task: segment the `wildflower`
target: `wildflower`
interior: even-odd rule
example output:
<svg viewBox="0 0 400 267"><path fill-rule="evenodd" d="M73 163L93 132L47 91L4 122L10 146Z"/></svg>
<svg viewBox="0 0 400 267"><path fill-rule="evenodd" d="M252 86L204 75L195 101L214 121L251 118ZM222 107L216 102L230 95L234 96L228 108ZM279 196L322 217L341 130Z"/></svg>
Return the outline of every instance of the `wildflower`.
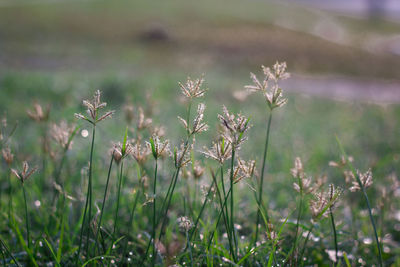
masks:
<svg viewBox="0 0 400 267"><path fill-rule="evenodd" d="M60 121L62 122L58 125L56 124L52 124L50 130L50 134L53 139L64 149L67 150L71 148L72 144L71 137L75 131L75 127L73 125L69 126L65 121Z"/></svg>
<svg viewBox="0 0 400 267"><path fill-rule="evenodd" d="M29 166L27 162L25 160L23 163L23 167L21 172L18 171L14 169L11 169L11 170L16 177L22 182L20 183L24 183L33 173L37 171L37 169L36 167L32 169L29 172Z"/></svg>
<svg viewBox="0 0 400 267"><path fill-rule="evenodd" d="M45 121L47 121L49 117L50 109L48 106L45 111L40 104L36 103L34 103L33 108L33 110L27 110L27 113L30 118L38 122Z"/></svg>
<svg viewBox="0 0 400 267"><path fill-rule="evenodd" d="M192 80L189 76L185 84L179 83L179 85L183 94L188 98L193 99L191 98L196 98L204 96L204 94L206 91L206 89L202 89L201 87L204 81L204 78L202 77L196 80Z"/></svg>
<svg viewBox="0 0 400 267"><path fill-rule="evenodd" d="M10 148L8 147L2 149L2 154L3 158L9 167L10 165L11 167L12 161L13 163L14 156L11 152Z"/></svg>
<svg viewBox="0 0 400 267"><path fill-rule="evenodd" d="M137 124L137 128L139 131L142 130L146 129L150 127L152 123L152 119L150 118L146 118L144 114L143 108L139 106L138 111L139 114Z"/></svg>
<svg viewBox="0 0 400 267"><path fill-rule="evenodd" d="M95 125L97 123L107 118L112 116L115 112L116 111L109 111L99 117L99 110L103 108L108 104L104 102L102 104L100 98L102 93L98 90L97 90L92 101L86 100L83 101L83 105L87 107L87 112L89 116L82 115L81 113L75 113L75 117L79 119L83 119Z"/></svg>
<svg viewBox="0 0 400 267"><path fill-rule="evenodd" d="M362 173L358 170L357 169L357 174L359 178L362 185L365 189L369 187L373 184L372 175L371 169L368 169L366 173ZM352 192L353 192L357 191L361 189L360 186L359 182L353 180L353 186L348 189Z"/></svg>
<svg viewBox="0 0 400 267"><path fill-rule="evenodd" d="M267 67L263 66L262 67L265 76L263 81L261 82L257 79L256 75L250 72L250 77L253 82L253 85L248 85L244 87L250 92L260 91L265 97L268 105L271 110L277 107L282 106L287 103L287 99L283 97L282 90L279 86L278 82L285 79L289 78L290 74L286 72L286 67L287 67L285 62L281 63L276 62L273 67L273 70ZM269 83L272 82L272 85Z"/></svg>
<svg viewBox="0 0 400 267"><path fill-rule="evenodd" d="M210 158L215 160L222 164L228 159L231 157L232 153L232 148L231 143L225 143L225 140L222 136L217 142L213 142L212 145L211 149L207 148L208 147L203 147L204 151L200 151L208 158Z"/></svg>
<svg viewBox="0 0 400 267"><path fill-rule="evenodd" d="M250 128L249 120L240 114L236 115L230 114L226 107L223 105L223 115L217 115L220 121L223 128L222 136L232 145L232 149L239 149L241 144L247 139L244 137L244 133Z"/></svg>
<svg viewBox="0 0 400 267"><path fill-rule="evenodd" d="M146 142L146 144L149 150L151 150L154 158L157 159L161 156L169 152L169 142L170 141L166 140L163 142L160 141L160 137L156 135L154 135L150 138L150 142Z"/></svg>
<svg viewBox="0 0 400 267"><path fill-rule="evenodd" d="M193 224L189 218L185 216L181 217L180 216L177 220L178 225L181 231L188 232L193 226Z"/></svg>
<svg viewBox="0 0 400 267"><path fill-rule="evenodd" d="M127 156L133 151L133 147L131 143L128 141L127 141L123 144L119 142L118 142L114 144L112 150L111 148L112 155L116 163L119 164L123 158L124 159Z"/></svg>
<svg viewBox="0 0 400 267"><path fill-rule="evenodd" d="M139 165L143 165L146 161L151 152L151 151L147 146L143 146L140 141L141 140L138 140L131 142L135 144L132 145L132 150L130 154L131 154L133 158L137 161Z"/></svg>
<svg viewBox="0 0 400 267"><path fill-rule="evenodd" d="M296 156L295 162L295 166L291 170L292 177L298 180L298 182L297 183L293 183L293 186L296 191L300 193L310 193L316 189L312 187L312 181L311 177L306 177L306 175L303 169L303 165L300 158Z"/></svg>
<svg viewBox="0 0 400 267"><path fill-rule="evenodd" d="M178 116L178 118L182 123L184 127L190 135L202 132L207 131L209 127L207 124L202 121L204 116L205 106L205 104L201 103L198 106L197 110L197 114L193 122L193 126L191 128L187 121L182 118Z"/></svg>
<svg viewBox="0 0 400 267"><path fill-rule="evenodd" d="M193 165L193 170L192 168L193 175L195 179L199 179L204 173L205 169L203 166L201 166L199 161L195 161Z"/></svg>

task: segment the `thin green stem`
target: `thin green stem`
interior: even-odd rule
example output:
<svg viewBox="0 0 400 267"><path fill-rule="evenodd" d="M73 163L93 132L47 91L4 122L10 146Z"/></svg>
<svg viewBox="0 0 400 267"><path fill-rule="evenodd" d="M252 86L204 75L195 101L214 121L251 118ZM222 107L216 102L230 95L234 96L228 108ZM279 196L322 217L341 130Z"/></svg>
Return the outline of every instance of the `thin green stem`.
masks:
<svg viewBox="0 0 400 267"><path fill-rule="evenodd" d="M155 239L156 231L156 193L157 177L158 161L156 157L155 162L154 183L153 184L153 227L152 231L153 247L153 251L152 266L156 265L155 264L156 256L156 243Z"/></svg>
<svg viewBox="0 0 400 267"><path fill-rule="evenodd" d="M88 182L89 190L88 219L87 221L88 225L87 227L88 231L87 233L86 254L89 259L89 250L90 236L91 230L90 232L90 227L92 215L92 208L93 202L92 198L93 192L92 174L93 170L93 157L94 147L95 133L96 127L97 126L93 125L92 138L90 155L89 176L89 184Z"/></svg>
<svg viewBox="0 0 400 267"><path fill-rule="evenodd" d="M110 177L111 172L113 163L113 156L111 156L108 172L105 189L103 199L101 210L99 218L98 226L96 231L95 240L95 249L97 249L98 240L98 236L101 226L102 219L107 195L109 183Z"/></svg>
<svg viewBox="0 0 400 267"><path fill-rule="evenodd" d="M264 175L268 150L269 142L270 131L272 119L272 110L271 110L268 121L267 131L266 136L264 150L262 167L260 176L259 191L258 202L260 207L262 207L263 186L264 180ZM257 240L258 240L259 226L261 218L260 210L258 208L257 210L256 231L255 240L254 244L256 244ZM267 217L268 220L268 214L266 217Z"/></svg>
<svg viewBox="0 0 400 267"><path fill-rule="evenodd" d="M299 177L300 195L300 200L298 208L298 214L296 222L296 229L295 236L293 244L292 253L296 254L296 250L298 242L299 226L300 221L302 213L303 201L304 195L303 197L302 182L300 178ZM297 262L298 258L296 261Z"/></svg>
<svg viewBox="0 0 400 267"><path fill-rule="evenodd" d="M311 233L313 229L315 224L313 223L307 234L306 238L304 242L303 246L299 259L301 260L302 264L303 267L305 262L305 260L304 262L303 257L306 247L307 244Z"/></svg>
<svg viewBox="0 0 400 267"><path fill-rule="evenodd" d="M190 261L190 266L193 267L193 258L192 251L191 247L190 240L188 233L188 231L184 231L186 232L187 246L189 251Z"/></svg>
<svg viewBox="0 0 400 267"><path fill-rule="evenodd" d="M19 262L17 260L13 255L6 244L5 243L0 237L0 242L4 248L7 253L8 253L14 262L17 266L21 266Z"/></svg>
<svg viewBox="0 0 400 267"><path fill-rule="evenodd" d="M114 236L116 232L117 228L118 216L120 201L121 186L122 182L123 170L123 159L120 164L119 176L118 183L117 201L116 212L115 211L114 222L113 232L112 234L114 241L115 239L115 237Z"/></svg>
<svg viewBox="0 0 400 267"><path fill-rule="evenodd" d="M227 212L223 212L227 209L224 208L227 206L228 197L229 198L232 191L230 190L233 188L230 188L226 196L224 196L224 201L222 201L222 199L219 188L216 182L216 178L213 174L212 177L216 185L217 193L219 200L219 201L221 208L217 221L216 225L211 235L208 243L207 250L209 250L213 237L220 220L222 214L223 216L224 222L226 230L228 237L229 246L230 252L235 262L236 262L236 256L234 252L233 248L232 235L231 237L232 232L230 230L228 218L229 216Z"/></svg>
<svg viewBox="0 0 400 267"><path fill-rule="evenodd" d="M236 258L238 247L235 231L234 220L234 186L233 188L234 182L234 176L233 178L234 172L234 163L235 153L235 149L232 149L231 165L230 170L231 168L230 179L230 188L231 192L230 197L230 224L232 235L234 240L235 252L235 257L233 258Z"/></svg>
<svg viewBox="0 0 400 267"><path fill-rule="evenodd" d="M358 184L362 191L368 208L369 216L374 232L375 239L377 248L378 249L379 265L382 267L383 265L383 260L382 256L381 247L378 236L375 223L373 218L369 200L363 183L362 183L358 174L352 164L348 159L347 163L356 179ZM338 137L336 135L336 139L343 156L344 156L346 160L348 157Z"/></svg>
<svg viewBox="0 0 400 267"><path fill-rule="evenodd" d="M335 224L332 208L331 206L330 208L330 215L332 227L334 235L334 239L335 253L335 257L337 263L338 260L338 249L337 234Z"/></svg>
<svg viewBox="0 0 400 267"><path fill-rule="evenodd" d="M379 240L375 223L373 217L370 205L369 199L365 190L365 188L366 187L362 186L362 191L364 195L367 204L370 220L373 227L374 233L379 255L379 264L381 267L384 266L383 263L381 248L381 246Z"/></svg>
<svg viewBox="0 0 400 267"><path fill-rule="evenodd" d="M91 203L91 196L92 167L92 163L94 146L95 132L95 125L93 125L92 137L91 148L89 166L89 179L86 197L85 206L82 222L81 227L79 245L75 265L78 265L78 263L82 246L83 235L85 222L86 222L86 216L88 208L89 204L90 201ZM90 223L91 211L91 207L89 207L90 212L88 217L88 223L87 252L88 254L88 247L90 231Z"/></svg>
<svg viewBox="0 0 400 267"><path fill-rule="evenodd" d="M9 197L8 210L9 220L10 222L12 217L11 215L13 211L12 205L13 201L12 195L13 197L12 186L11 174L11 170L9 167L8 171L7 176L8 174L9 188Z"/></svg>
<svg viewBox="0 0 400 267"><path fill-rule="evenodd" d="M24 199L25 213L26 230L27 232L27 243L29 250L30 248L30 234L29 221L27 205L26 194L26 192L23 181L22 183L23 195Z"/></svg>

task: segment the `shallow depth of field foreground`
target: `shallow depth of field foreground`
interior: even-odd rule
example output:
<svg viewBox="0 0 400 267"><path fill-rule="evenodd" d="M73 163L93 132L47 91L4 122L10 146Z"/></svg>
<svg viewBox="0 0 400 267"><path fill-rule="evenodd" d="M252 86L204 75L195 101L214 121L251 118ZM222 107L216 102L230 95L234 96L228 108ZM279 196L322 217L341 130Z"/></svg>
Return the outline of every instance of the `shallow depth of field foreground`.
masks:
<svg viewBox="0 0 400 267"><path fill-rule="evenodd" d="M328 7L313 1L220 1L155 1L154 6L147 1L41 1L33 2L4 0L0 7L0 265L11 266L400 266L400 89L399 16L384 9L348 10L342 1Z"/></svg>

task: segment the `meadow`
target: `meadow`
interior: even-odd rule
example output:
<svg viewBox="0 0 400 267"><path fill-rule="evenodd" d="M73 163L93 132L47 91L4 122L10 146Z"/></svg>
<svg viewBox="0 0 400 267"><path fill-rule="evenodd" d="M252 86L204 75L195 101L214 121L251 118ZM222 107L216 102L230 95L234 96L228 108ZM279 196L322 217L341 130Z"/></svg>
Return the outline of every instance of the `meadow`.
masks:
<svg viewBox="0 0 400 267"><path fill-rule="evenodd" d="M8 266L286 266L400 266L400 186L398 177L400 156L400 107L396 104L331 99L297 93L285 87L292 78L286 73L321 75L331 74L352 76L356 79L399 79L398 56L368 52L360 46L367 37L359 32L367 31L372 35L388 35L398 31L398 24L384 21L373 27L361 19L337 17L353 37L346 46L331 42L311 33L312 23L325 15L302 8L255 1L245 5L239 1L228 4L170 2L158 1L158 10L146 1L88 2L72 2L5 5L0 8L1 55L0 60L1 163L0 216L1 264ZM299 28L281 27L280 11Z"/></svg>

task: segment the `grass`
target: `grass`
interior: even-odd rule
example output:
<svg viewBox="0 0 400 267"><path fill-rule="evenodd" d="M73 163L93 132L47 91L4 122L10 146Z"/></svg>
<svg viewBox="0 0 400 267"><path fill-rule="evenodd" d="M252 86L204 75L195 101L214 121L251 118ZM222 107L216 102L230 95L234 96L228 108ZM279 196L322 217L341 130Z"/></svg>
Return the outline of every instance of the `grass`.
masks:
<svg viewBox="0 0 400 267"><path fill-rule="evenodd" d="M324 14L297 7L262 1L209 4L176 0L166 4L160 0L158 10L145 1L107 3L102 1L20 4L3 5L0 9L0 28L2 56L0 67L0 114L8 119L4 137L13 132L11 139L1 142L1 148L10 147L14 157L11 167L3 160L0 166L0 220L1 262L11 265L153 265L259 265L276 266L284 261L294 265L332 266L333 255L348 266L362 264L400 265L398 188L391 175L399 173L400 149L400 110L398 105L378 105L369 103L336 101L283 92L289 103L273 111L273 121L270 127L266 120L270 114L263 97L250 95L243 103L232 94L250 83L248 71L257 72L261 64L269 65L277 59L287 60L291 71L303 73L327 73L396 79L400 76L397 56L369 53L358 47L364 31L385 35L392 35L399 28L396 23L382 22L372 31L367 21L336 16L357 41L349 47L322 40L309 32ZM223 164L206 158L199 152L219 136L221 105L226 105L233 114L242 113L252 127L244 134L249 139ZM305 172L315 180L326 175L327 181L343 189L339 202L333 207L333 197L315 214L309 208L314 196L303 192L300 196L293 188L293 182L303 185L302 179L290 177L294 158L302 157ZM355 159L351 166L361 170L372 169L374 184L361 194L348 191L351 184L345 181L342 169L328 166L330 161L338 162L344 153L335 142L338 135L345 150ZM88 99L98 87L109 110L116 110L114 117L97 124L95 140L90 124L74 119L74 113L82 111L82 99ZM71 134L72 149L64 149L51 139L47 148L39 144L49 136L45 130L62 119L78 125ZM152 154L143 162L127 155L118 165L109 153L119 148L110 143L124 136L121 155L131 140L140 140L143 150L147 140ZM204 88L210 88L201 100L183 101L178 83L188 76L199 77L205 72ZM139 127L139 105L155 126L164 125L172 156L157 154L158 142L148 129ZM10 168L18 168L24 160L40 168L22 187L19 181L10 174ZM25 112L35 101L51 107L49 121L40 123L30 120ZM256 160L256 172L235 184L237 157ZM198 102L207 103L203 120L210 126L210 131L192 134ZM205 168L201 176L195 180L193 165L183 166L185 150L190 150L195 135L195 147L187 159ZM284 14L297 29L281 28L278 14ZM125 116L124 104L134 105L133 121ZM158 30L167 34L159 40L151 39L148 34ZM182 116L188 127L181 127L176 116ZM230 144L225 138L221 144L225 148ZM21 197L25 189L26 201ZM368 194L368 204L363 196Z"/></svg>
<svg viewBox="0 0 400 267"><path fill-rule="evenodd" d="M377 262L374 253L366 253L374 248L366 241L371 234L368 221L363 216L364 202L353 193L349 192L340 171L328 166L328 161L340 158L341 152L335 143L335 133L341 138L344 146L356 160L355 165L361 169L372 167L374 175L374 186L368 189L372 207L376 207L381 198L380 185L386 184L385 176L398 170L397 149L400 145L396 137L399 124L397 106L379 106L371 104L339 102L324 100L315 101L303 96L291 95L287 105L274 111L274 120L268 159L263 198L270 220L270 225L261 227L259 239L268 241L257 245L251 250L247 245L253 243L258 199L244 183L238 183L233 196L234 217L231 217L232 194L229 182L224 189L218 181L220 199L212 197L204 207L200 197L189 196L183 198L188 186L192 191L201 184L215 184L219 174L215 164L204 159L197 151L204 145L210 146L210 139L215 138L215 131L210 131L197 136L194 158L213 168L218 175L214 181L207 174L199 181L184 177L186 172L184 167L179 176L170 172L173 162L160 159L158 165L156 195L163 207L157 206L157 221L165 226L158 228L162 246L154 264L181 262L212 262L239 261L245 256L247 251L251 252L241 263L259 261L270 254L271 249L279 251L272 261L284 260L291 247L298 226L299 252L303 250L308 262L328 265L330 261L325 249L335 250L331 218L322 219L327 221L316 225L307 223L311 217L306 198L299 208L291 186L290 170L294 157L299 155L305 158L307 173L318 175L327 174L330 181L345 189L342 202L351 201L352 217L343 219L346 204L339 204L335 211L335 223L338 242L339 258L343 250L350 256L349 261L356 261L360 258L368 262ZM95 206L104 206L97 244L90 244L91 264L99 262L102 254L107 262L140 262L152 234L154 210L144 193L153 189L137 178L146 173L152 178L154 164L150 161L141 167L143 173L137 176L137 167L131 158L126 158L123 184L121 188L118 227L114 239L112 233L115 211L113 207L118 195L115 168L111 169L109 190L105 203L103 198L108 174L108 142L116 137L124 135L125 125L133 129L135 125L124 121L121 101L116 94L112 95L105 89L104 98L111 96L109 106L117 111L114 119L102 122L96 131L95 147L93 158L93 199ZM83 218L78 212L86 207L82 201L85 194L79 185L87 179L81 179L81 168L85 169L90 143L81 134L86 126L81 123L81 128L73 140L73 148L67 152L64 165L60 173L60 180L64 182L65 200L65 209L59 210L63 217L54 217L56 213L45 213L51 206L51 194L43 191L38 178L44 175L45 185L51 189L52 177L48 175L59 168L61 159L47 157L47 175L40 171L26 182L32 251L39 265L54 260L54 253L60 253L58 260L61 265L75 262L79 241L74 236L79 233ZM242 157L256 159L260 169L263 152L260 145L264 143L265 121L265 104L262 99L251 96L252 105L235 101L228 88L237 83L234 87L249 83L247 77L225 80L220 73L218 83L215 72L207 83L208 90L204 100L207 104L205 119L212 129L218 122L214 114L220 113L220 102L251 115L252 128L248 131L249 139L240 151ZM24 77L31 80L27 84L24 79L14 80L12 74L1 81L23 91L30 92L29 87L41 84L41 89L34 98L40 100L40 95L47 95L49 102L58 103L58 108L51 111L50 120L56 121L60 118L67 118L72 122L74 111L80 111L79 99L88 97L73 89L68 91L56 91L50 90L58 76L37 76L29 74ZM42 135L41 126L29 121L23 111L10 106L7 113L9 129L18 120L19 124L9 144L15 154L15 165L24 158L29 160L41 166L41 158L34 158L42 152L35 141ZM175 115L187 113L185 105L169 106L169 99L179 97L178 85L171 82L172 78L159 75L156 81L164 91L158 90L154 96L158 103L153 108L153 123L158 125L161 121L168 125L167 132L172 146L183 136L187 135L187 131L180 127ZM114 86L136 105L145 105L146 92L129 91L133 84L140 88L149 81L99 77L92 80L101 88L110 80L114 80ZM6 208L1 211L4 219L2 237L9 248L12 243L12 255L22 264L30 260L19 252L29 248L18 244L18 235L24 233L19 230L15 232L8 227L7 212ZM196 234L179 232L175 223L178 217L185 215L196 224ZM284 228L280 230L280 239L270 243L264 230L272 231L279 228L279 220L286 218L285 214L291 214ZM382 256L386 264L395 263L397 247L385 243L386 250ZM13 209L17 224L22 222L18 216L24 209L23 200L13 196ZM396 239L395 221L386 215L381 224ZM1 207L8 207L8 187L5 182L2 190ZM20 95L19 100L22 106L29 106L32 98ZM63 84L68 88L79 88L72 85L81 83L74 78ZM207 259L201 256L202 246L207 247L211 239ZM13 176L12 182L15 194L19 194L20 187ZM227 239L222 238L227 229L230 233L232 250ZM61 248L57 246L61 231L65 232ZM2 179L6 179L8 167L3 164ZM129 131L130 138L147 132ZM44 236L49 244L41 247L38 243ZM362 236L358 246L354 246L354 236ZM303 211L297 227L296 218L300 207ZM110 241L123 238L110 250ZM219 216L221 224L210 237ZM309 241L303 240L302 233L307 233L310 229ZM1 91L11 97L18 92ZM396 208L395 204L387 213L392 215ZM241 226L232 232L232 218L236 227ZM26 135L24 128L31 129L30 134ZM379 219L379 214L373 213L374 220ZM214 86L225 92L213 90ZM6 261L10 260L5 249ZM64 225L62 219L71 222ZM211 204L219 203L215 209ZM238 244L236 253L235 236ZM34 204L37 199L41 205ZM93 237L97 236L95 227ZM82 264L90 259L86 257ZM166 93L170 98L163 98Z"/></svg>

